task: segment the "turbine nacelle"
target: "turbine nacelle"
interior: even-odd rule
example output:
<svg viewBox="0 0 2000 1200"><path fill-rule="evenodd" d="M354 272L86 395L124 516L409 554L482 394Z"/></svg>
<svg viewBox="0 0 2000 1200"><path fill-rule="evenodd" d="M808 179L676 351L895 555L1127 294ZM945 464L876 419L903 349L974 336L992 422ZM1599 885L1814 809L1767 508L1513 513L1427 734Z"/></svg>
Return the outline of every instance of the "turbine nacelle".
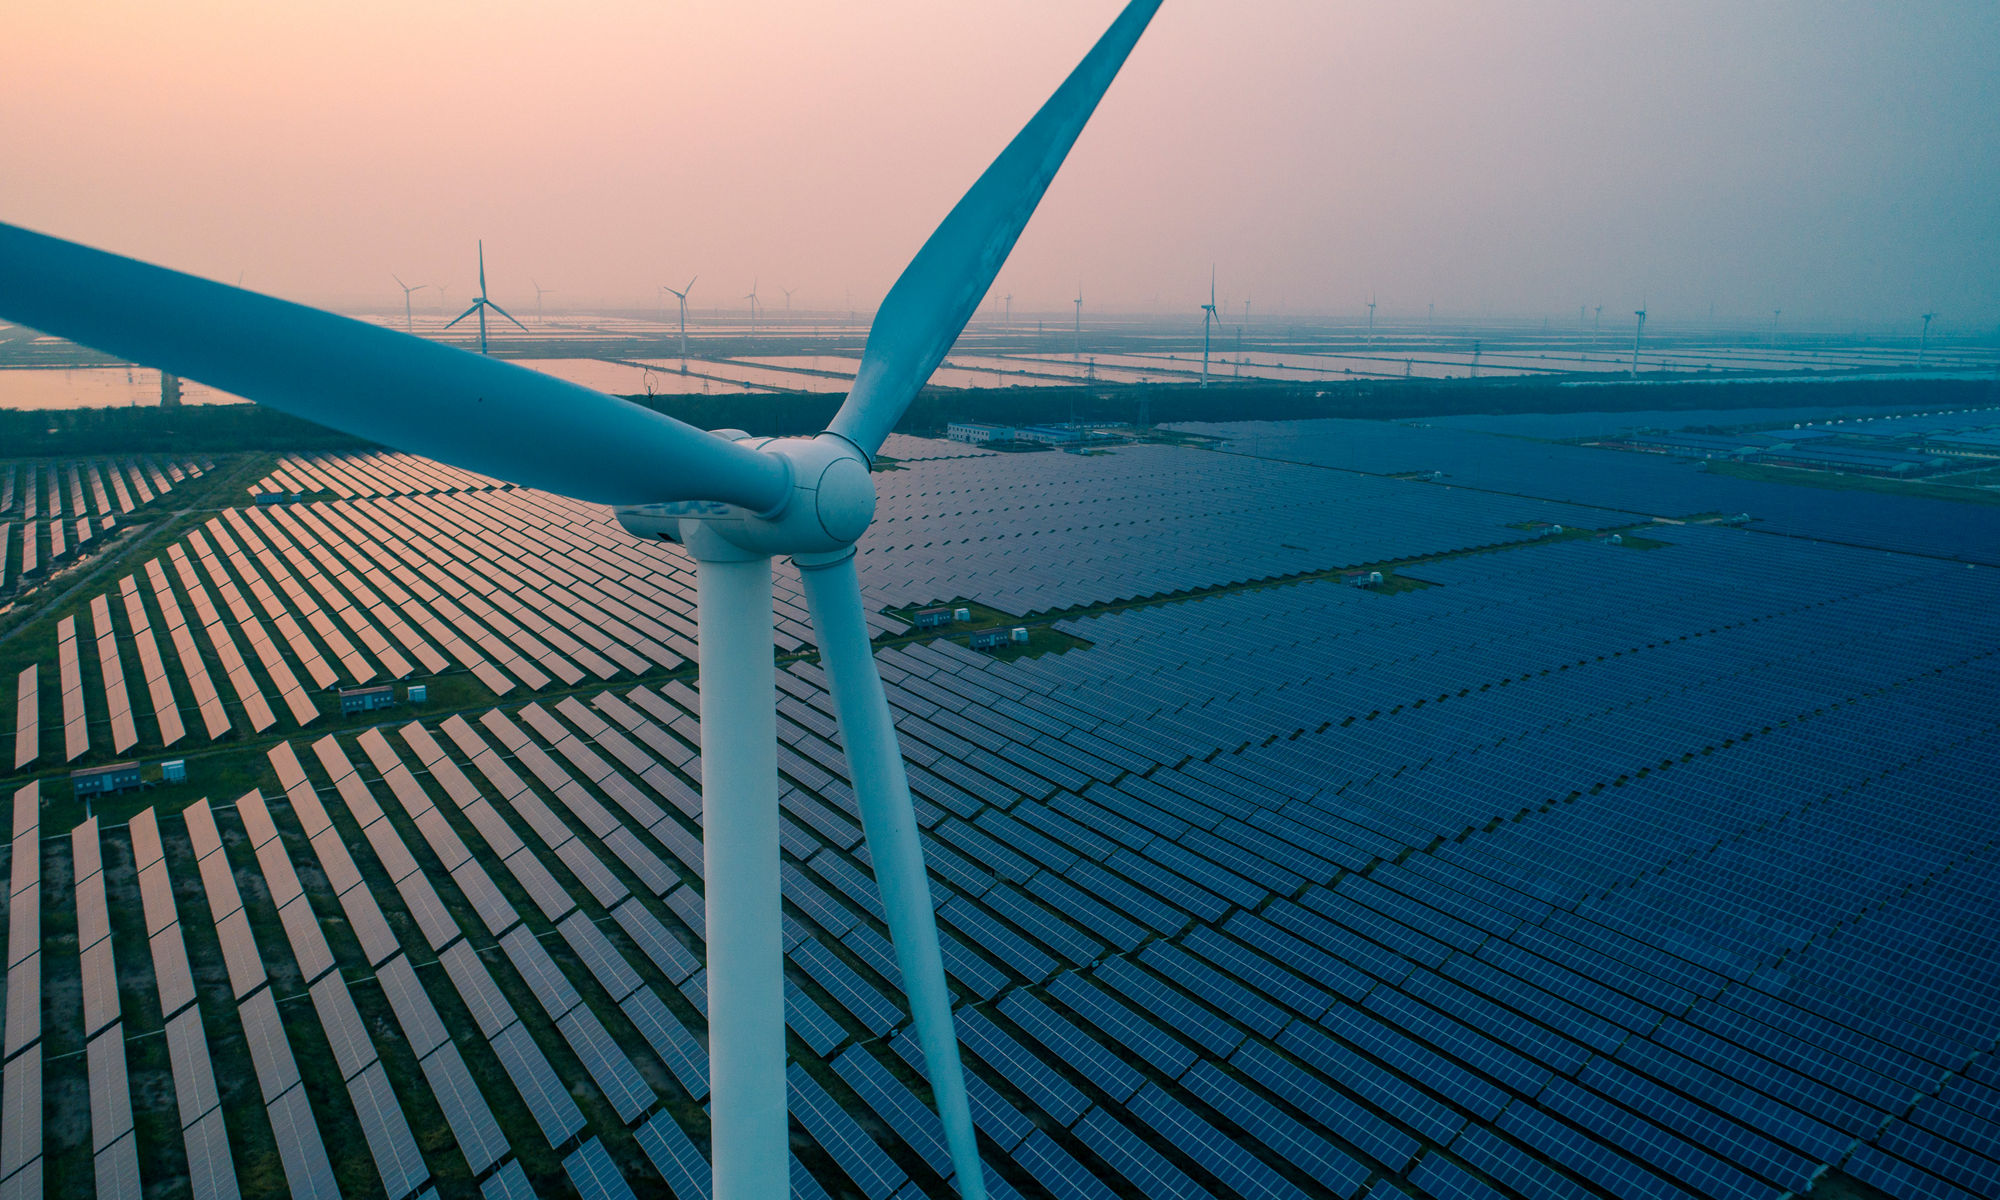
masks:
<svg viewBox="0 0 2000 1200"><path fill-rule="evenodd" d="M823 433L807 438L753 438L739 430L719 430L714 435L772 456L784 465L789 485L779 506L761 514L739 506L715 501L685 501L615 507L616 519L630 533L647 540L664 540L684 545L702 561L727 561L740 558L832 554L849 550L871 523L877 501L868 461L857 446L836 434Z"/></svg>

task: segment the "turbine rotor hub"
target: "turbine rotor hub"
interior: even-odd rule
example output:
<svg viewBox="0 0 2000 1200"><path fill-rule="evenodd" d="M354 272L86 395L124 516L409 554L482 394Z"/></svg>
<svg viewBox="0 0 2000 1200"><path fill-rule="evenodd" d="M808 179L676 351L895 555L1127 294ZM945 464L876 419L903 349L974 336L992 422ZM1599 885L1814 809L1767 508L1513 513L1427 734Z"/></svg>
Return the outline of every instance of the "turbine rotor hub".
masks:
<svg viewBox="0 0 2000 1200"><path fill-rule="evenodd" d="M622 526L638 537L683 543L698 559L723 561L784 555L826 555L848 550L868 528L874 514L876 498L867 457L853 443L836 434L823 433L806 438L752 438L738 430L718 430L715 435L777 457L787 466L791 486L780 506L763 514L720 502L694 501L619 507L614 510Z"/></svg>

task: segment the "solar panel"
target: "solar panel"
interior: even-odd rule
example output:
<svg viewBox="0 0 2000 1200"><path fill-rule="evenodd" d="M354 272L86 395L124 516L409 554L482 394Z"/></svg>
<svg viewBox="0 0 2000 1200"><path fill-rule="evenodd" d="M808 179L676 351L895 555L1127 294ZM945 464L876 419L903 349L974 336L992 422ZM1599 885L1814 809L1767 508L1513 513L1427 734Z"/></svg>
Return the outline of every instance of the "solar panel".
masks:
<svg viewBox="0 0 2000 1200"><path fill-rule="evenodd" d="M584 1118L524 1027L516 1021L491 1039L495 1052L551 1146L560 1146L584 1126Z"/></svg>
<svg viewBox="0 0 2000 1200"><path fill-rule="evenodd" d="M500 945L509 960L552 1019L562 1016L580 1003L580 998L535 936L522 925L500 939Z"/></svg>
<svg viewBox="0 0 2000 1200"><path fill-rule="evenodd" d="M300 894L279 908L280 921L285 929L302 977L309 981L315 979L333 966L333 959L308 899Z"/></svg>
<svg viewBox="0 0 2000 1200"><path fill-rule="evenodd" d="M93 1151L100 1153L128 1134L134 1128L123 1031L112 1030L107 1036L92 1037L86 1048L92 1143Z"/></svg>
<svg viewBox="0 0 2000 1200"><path fill-rule="evenodd" d="M420 1065L470 1170L477 1176L509 1152L505 1137L478 1089L456 1046L446 1040L421 1059Z"/></svg>
<svg viewBox="0 0 2000 1200"><path fill-rule="evenodd" d="M231 1158L223 1115L219 1109L211 1109L207 1114L183 1130L193 1195L199 1200L219 1200L239 1194L234 1168Z"/></svg>
<svg viewBox="0 0 2000 1200"><path fill-rule="evenodd" d="M633 1131L635 1139L667 1183L673 1196L706 1197L711 1195L712 1170L708 1161L669 1114L662 1112Z"/></svg>
<svg viewBox="0 0 2000 1200"><path fill-rule="evenodd" d="M629 1124L654 1103L656 1096L588 1007L579 1005L557 1020L557 1026L621 1119Z"/></svg>
<svg viewBox="0 0 2000 1200"><path fill-rule="evenodd" d="M399 1200L414 1193L430 1177L380 1062L372 1062L348 1081L348 1088L365 1138L387 1194L393 1200Z"/></svg>
<svg viewBox="0 0 2000 1200"><path fill-rule="evenodd" d="M514 1010L496 985L476 953L467 942L459 941L440 953L439 958L458 993L483 1034L490 1039L517 1019Z"/></svg>
<svg viewBox="0 0 2000 1200"><path fill-rule="evenodd" d="M870 1200L889 1197L908 1177L800 1065L793 1063L787 1071L790 1112Z"/></svg>
<svg viewBox="0 0 2000 1200"><path fill-rule="evenodd" d="M583 1200L631 1200L633 1193L620 1174L600 1140L592 1136L575 1151L563 1159L564 1170Z"/></svg>
<svg viewBox="0 0 2000 1200"><path fill-rule="evenodd" d="M614 919L645 955L667 978L669 982L677 984L701 968L701 959L670 934L665 924L634 898L621 904L612 911Z"/></svg>
<svg viewBox="0 0 2000 1200"><path fill-rule="evenodd" d="M244 911L240 907L216 922L215 928L230 978L233 993L239 1000L253 989L262 985L266 978L263 963Z"/></svg>
<svg viewBox="0 0 2000 1200"><path fill-rule="evenodd" d="M497 935L518 921L518 915L479 863L468 858L452 874L452 878L489 931Z"/></svg>

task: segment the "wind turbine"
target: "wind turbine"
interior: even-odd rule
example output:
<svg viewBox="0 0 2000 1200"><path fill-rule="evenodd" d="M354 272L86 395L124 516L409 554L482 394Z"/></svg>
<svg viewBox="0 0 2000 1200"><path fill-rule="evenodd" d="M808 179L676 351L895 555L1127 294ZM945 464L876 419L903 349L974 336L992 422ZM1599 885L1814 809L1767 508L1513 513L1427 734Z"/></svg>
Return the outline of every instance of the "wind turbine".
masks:
<svg viewBox="0 0 2000 1200"><path fill-rule="evenodd" d="M1779 322L1782 312L1782 308L1775 308L1772 310L1773 316L1771 335L1771 344L1775 346L1777 342L1779 326Z"/></svg>
<svg viewBox="0 0 2000 1200"><path fill-rule="evenodd" d="M545 317L543 312L542 299L545 294L555 294L556 289L544 289L536 281L531 278L531 282L536 294L536 309L538 324L545 324Z"/></svg>
<svg viewBox="0 0 2000 1200"><path fill-rule="evenodd" d="M406 331L413 331L413 323L410 299L412 293L416 290L421 290L428 285L408 285L403 283L398 276L392 276L404 292L406 304Z"/></svg>
<svg viewBox="0 0 2000 1200"><path fill-rule="evenodd" d="M678 290L662 284L661 289L676 296L679 308L681 357L683 361L681 373L686 374L686 360L688 355L686 329L687 310L687 297L698 277L698 275L692 277L683 288Z"/></svg>
<svg viewBox="0 0 2000 1200"><path fill-rule="evenodd" d="M1159 6L1159 0L1132 0L1064 82L972 186L912 259L878 310L853 387L826 432L811 437L751 438L738 431L705 432L643 407L514 364L0 224L0 316L403 450L524 485L612 506L627 531L683 544L697 563L713 1182L716 1200L765 1200L790 1194L771 558L789 555L800 570L903 983L962 1197L984 1200L985 1186L959 1062L951 1005L906 774L874 658L853 553L876 510L870 460L963 329L1097 104Z"/></svg>
<svg viewBox="0 0 2000 1200"><path fill-rule="evenodd" d="M744 298L749 301L749 333L754 337L756 320L759 304L759 299L757 289L757 280L753 276L753 288Z"/></svg>
<svg viewBox="0 0 2000 1200"><path fill-rule="evenodd" d="M1368 310L1367 339L1367 344L1372 345L1374 317L1377 305L1373 293L1366 306Z"/></svg>
<svg viewBox="0 0 2000 1200"><path fill-rule="evenodd" d="M1936 312L1927 312L1921 315L1922 323L1922 330L1920 340L1920 349L1916 368L1921 371L1924 363L1928 337L1928 327L1937 314Z"/></svg>
<svg viewBox="0 0 2000 1200"><path fill-rule="evenodd" d="M1011 292L1005 295L1004 300L1005 307L1004 311L1003 328L1011 330L1011 304L1012 296Z"/></svg>
<svg viewBox="0 0 2000 1200"><path fill-rule="evenodd" d="M486 297L486 282L483 261L483 239L478 244L479 278L479 292L472 305L443 328L448 329L470 316L477 314L479 335L479 354L484 355L488 352L487 322L486 309L490 308L526 332L526 327L499 306Z"/></svg>
<svg viewBox="0 0 2000 1200"><path fill-rule="evenodd" d="M1078 293L1074 300L1075 310L1074 336L1073 347L1073 357L1080 357L1080 316L1083 297L1080 281Z"/></svg>
<svg viewBox="0 0 2000 1200"><path fill-rule="evenodd" d="M1635 312L1636 321L1631 372L1631 378L1636 379L1638 374L1640 341L1647 316L1647 310L1643 307Z"/></svg>
<svg viewBox="0 0 2000 1200"><path fill-rule="evenodd" d="M1603 306L1599 304L1594 307L1593 314L1593 344L1596 344L1600 337L1601 327L1601 315Z"/></svg>
<svg viewBox="0 0 2000 1200"><path fill-rule="evenodd" d="M1202 366L1201 386L1206 387L1208 382L1210 350L1210 336L1211 326L1220 322L1215 299L1215 272L1212 264L1211 273L1211 294L1210 301L1201 307L1204 314L1204 342Z"/></svg>
<svg viewBox="0 0 2000 1200"><path fill-rule="evenodd" d="M790 289L781 287L780 290L784 293L785 299L785 311L789 313L790 309L790 299L796 289Z"/></svg>

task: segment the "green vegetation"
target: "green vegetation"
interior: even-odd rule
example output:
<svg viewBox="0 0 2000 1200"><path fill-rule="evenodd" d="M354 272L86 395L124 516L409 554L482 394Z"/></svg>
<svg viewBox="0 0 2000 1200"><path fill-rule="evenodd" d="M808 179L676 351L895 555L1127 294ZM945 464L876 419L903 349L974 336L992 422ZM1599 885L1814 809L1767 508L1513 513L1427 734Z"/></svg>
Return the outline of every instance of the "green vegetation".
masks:
<svg viewBox="0 0 2000 1200"><path fill-rule="evenodd" d="M371 448L373 444L259 405L233 404L173 407L141 406L45 410L0 410L0 443L11 457L146 453L159 455L202 452L351 450Z"/></svg>
<svg viewBox="0 0 2000 1200"><path fill-rule="evenodd" d="M1683 380L1575 385L1557 377L1487 379L1358 379L1301 383L1230 379L1199 388L1185 383L923 390L897 427L902 433L935 434L957 419L1019 425L1081 421L1123 425L1137 423L1143 406L1152 424L1198 421L1289 420L1329 417L1386 419L1444 415L1705 409L1718 403L1715 387ZM13 455L330 450L371 448L371 443L256 405L200 405L166 409L155 406L60 410L0 410L0 441ZM1986 402L1991 385L1985 380L1925 379L1862 380L1788 377L1732 382L1727 393L1731 405L1765 408L1924 405L1966 407ZM751 393L630 396L626 399L703 428L739 428L757 436L805 435L824 429L844 397L838 393ZM1189 435L1154 428L1144 440L1166 442L1190 441ZM581 356L604 356L598 346L575 350ZM756 353L751 346L717 351Z"/></svg>
<svg viewBox="0 0 2000 1200"><path fill-rule="evenodd" d="M1365 590L1377 595L1393 595L1440 586L1432 582L1409 576L1391 572L1383 572L1384 578L1381 584L1372 585Z"/></svg>
<svg viewBox="0 0 2000 1200"><path fill-rule="evenodd" d="M1811 1186L1802 1194L1809 1200L1891 1200L1889 1194L1838 1169L1829 1169L1812 1182Z"/></svg>
<svg viewBox="0 0 2000 1200"><path fill-rule="evenodd" d="M1986 505L2000 505L2000 492L1980 487L1915 479L1907 479L1717 460L1711 460L1707 467L1711 473L1746 479L1789 484L1833 490L1846 490L1947 500Z"/></svg>
<svg viewBox="0 0 2000 1200"><path fill-rule="evenodd" d="M1033 658L1048 653L1062 653L1074 648L1087 648L1091 643L1058 630L1051 624L1027 624L1029 640L1025 644L1011 642L987 651L980 651L1004 662L1012 662L1024 658ZM951 639L969 647L971 639L968 635Z"/></svg>
<svg viewBox="0 0 2000 1200"><path fill-rule="evenodd" d="M912 629L909 633L878 638L877 646L896 646L945 639L969 648L972 634L991 629L1009 629L1025 626L1029 631L1029 642L1022 644L1009 642L1003 647L981 652L1006 662L1089 646L1088 642L1057 630L1052 625L1062 617L1022 618L974 601L960 598L948 601L889 610L888 614L913 624L915 611L935 607L970 610L970 619L929 630Z"/></svg>

